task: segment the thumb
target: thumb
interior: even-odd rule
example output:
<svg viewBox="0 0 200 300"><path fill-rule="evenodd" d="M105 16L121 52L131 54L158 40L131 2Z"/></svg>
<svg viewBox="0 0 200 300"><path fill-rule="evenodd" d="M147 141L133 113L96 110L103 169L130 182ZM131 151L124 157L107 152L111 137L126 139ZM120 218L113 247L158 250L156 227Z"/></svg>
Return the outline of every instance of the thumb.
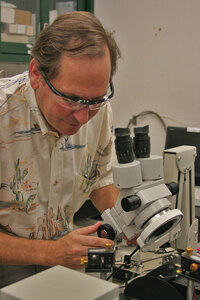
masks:
<svg viewBox="0 0 200 300"><path fill-rule="evenodd" d="M89 235L96 232L98 228L102 223L101 222L97 222L96 224L81 228L80 228L76 230L75 229L76 233L83 235Z"/></svg>

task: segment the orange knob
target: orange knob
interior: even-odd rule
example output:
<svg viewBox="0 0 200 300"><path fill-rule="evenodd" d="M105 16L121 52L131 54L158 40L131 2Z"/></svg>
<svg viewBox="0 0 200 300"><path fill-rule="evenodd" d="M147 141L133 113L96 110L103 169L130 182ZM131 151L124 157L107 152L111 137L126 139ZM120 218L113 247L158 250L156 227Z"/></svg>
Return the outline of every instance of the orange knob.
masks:
<svg viewBox="0 0 200 300"><path fill-rule="evenodd" d="M193 262L190 266L190 270L193 272L197 271L198 267L198 264L194 263Z"/></svg>

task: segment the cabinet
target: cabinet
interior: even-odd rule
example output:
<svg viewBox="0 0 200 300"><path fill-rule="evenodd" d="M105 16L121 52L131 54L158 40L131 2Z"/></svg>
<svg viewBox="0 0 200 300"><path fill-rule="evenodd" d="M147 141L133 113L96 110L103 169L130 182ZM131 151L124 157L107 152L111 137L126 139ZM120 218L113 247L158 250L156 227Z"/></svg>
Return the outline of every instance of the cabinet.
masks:
<svg viewBox="0 0 200 300"><path fill-rule="evenodd" d="M36 0L32 1L22 0L8 0L6 1L0 1L1 18L0 27L0 61L17 62L27 62L30 58L30 50L36 39L40 31L42 30L46 23L50 23L60 14L66 11L80 10L93 12L94 8L94 0Z"/></svg>

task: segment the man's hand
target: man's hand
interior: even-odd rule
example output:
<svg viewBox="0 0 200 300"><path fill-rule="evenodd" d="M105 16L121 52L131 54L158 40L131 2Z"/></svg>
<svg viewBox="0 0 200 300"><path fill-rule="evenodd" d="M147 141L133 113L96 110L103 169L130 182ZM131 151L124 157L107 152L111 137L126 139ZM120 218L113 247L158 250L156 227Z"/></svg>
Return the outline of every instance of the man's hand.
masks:
<svg viewBox="0 0 200 300"><path fill-rule="evenodd" d="M83 268L83 265L81 265L81 258L86 259L87 261L88 248L99 247L105 248L106 243L111 243L111 245L114 245L114 242L108 239L104 239L94 236L89 235L96 232L98 228L101 224L101 222L98 222L94 225L90 226L81 228L73 231L61 238L54 242L55 243L54 247L55 263L54 265L62 265L70 268L77 269Z"/></svg>
<svg viewBox="0 0 200 300"><path fill-rule="evenodd" d="M135 236L132 240L128 240L126 236L124 235L123 237L126 242L126 243L128 246L135 245L139 245L137 243L137 239L139 236L140 235Z"/></svg>

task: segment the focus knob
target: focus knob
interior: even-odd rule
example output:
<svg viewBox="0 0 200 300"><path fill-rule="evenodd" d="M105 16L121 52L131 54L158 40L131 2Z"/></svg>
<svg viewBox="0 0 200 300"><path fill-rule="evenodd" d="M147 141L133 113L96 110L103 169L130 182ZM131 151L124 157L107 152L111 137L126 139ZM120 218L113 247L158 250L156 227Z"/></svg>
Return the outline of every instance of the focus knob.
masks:
<svg viewBox="0 0 200 300"><path fill-rule="evenodd" d="M172 183L167 183L166 185L172 194L173 195L178 194L179 190L179 187L177 183L175 182L170 182Z"/></svg>
<svg viewBox="0 0 200 300"><path fill-rule="evenodd" d="M121 200L121 205L123 209L123 210L127 212L132 211L140 207L141 203L141 199L136 195L131 195L126 197Z"/></svg>
<svg viewBox="0 0 200 300"><path fill-rule="evenodd" d="M98 237L102 238L111 239L109 240L114 240L116 235L116 234L112 226L108 224L102 224L104 225L100 225L97 230Z"/></svg>

